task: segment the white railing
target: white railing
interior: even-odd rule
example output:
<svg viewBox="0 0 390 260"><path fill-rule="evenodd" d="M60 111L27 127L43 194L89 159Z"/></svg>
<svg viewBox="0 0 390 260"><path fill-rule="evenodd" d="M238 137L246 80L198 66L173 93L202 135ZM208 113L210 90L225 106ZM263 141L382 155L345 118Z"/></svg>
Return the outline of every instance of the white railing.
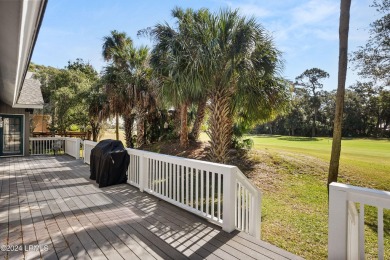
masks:
<svg viewBox="0 0 390 260"><path fill-rule="evenodd" d="M241 230L254 236L260 239L261 211L261 193L242 173L237 167L233 166L207 162L166 155L128 148L127 150L130 157L130 162L128 172L128 183L138 188L175 205L204 218L218 225L222 226L223 230L230 232L236 229ZM89 158L92 148L96 143L88 141L84 141L84 147L85 157L84 162L89 163Z"/></svg>
<svg viewBox="0 0 390 260"><path fill-rule="evenodd" d="M30 147L30 155L49 155L65 153L70 155L78 159L80 158L80 146L81 140L77 138L61 137L29 137Z"/></svg>
<svg viewBox="0 0 390 260"><path fill-rule="evenodd" d="M377 208L377 223L378 245L378 259L384 259L384 234L383 209L390 209L390 192L358 187L337 183L331 183L329 187L329 223L328 246L328 259L365 259L364 219L365 215L364 210L365 205L373 206ZM359 213L356 207L356 203L360 204Z"/></svg>
<svg viewBox="0 0 390 260"><path fill-rule="evenodd" d="M90 164L90 160L91 150L96 146L97 142L90 141L86 140L84 140L83 147L83 155L84 163Z"/></svg>
<svg viewBox="0 0 390 260"><path fill-rule="evenodd" d="M67 137L65 139L65 153L70 155L78 159L80 158L80 147L81 139L77 138L73 138Z"/></svg>

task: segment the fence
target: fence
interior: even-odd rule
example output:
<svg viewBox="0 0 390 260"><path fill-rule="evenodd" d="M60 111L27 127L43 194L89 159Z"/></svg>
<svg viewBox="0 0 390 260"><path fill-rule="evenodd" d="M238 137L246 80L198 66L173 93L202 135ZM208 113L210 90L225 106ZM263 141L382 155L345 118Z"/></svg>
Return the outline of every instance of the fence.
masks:
<svg viewBox="0 0 390 260"><path fill-rule="evenodd" d="M77 138L61 137L29 137L29 145L30 155L47 155L64 154L68 154L78 159L80 158L80 148L81 140Z"/></svg>
<svg viewBox="0 0 390 260"><path fill-rule="evenodd" d="M377 223L378 245L378 259L384 259L384 232L383 209L390 209L390 192L375 190L337 183L331 183L329 189L329 223L328 246L328 259L365 259L365 253L364 224L365 214L364 205L373 206L377 208ZM359 212L356 207L356 203L359 203Z"/></svg>
<svg viewBox="0 0 390 260"><path fill-rule="evenodd" d="M128 183L139 188L141 191L145 191L201 217L205 218L218 225L222 226L223 230L230 232L236 229L246 232L260 239L261 209L261 193L244 175L237 167L166 155L128 148L127 150L130 157L130 163L128 171ZM84 163L90 163L90 154L92 149L96 143L88 141L84 141Z"/></svg>

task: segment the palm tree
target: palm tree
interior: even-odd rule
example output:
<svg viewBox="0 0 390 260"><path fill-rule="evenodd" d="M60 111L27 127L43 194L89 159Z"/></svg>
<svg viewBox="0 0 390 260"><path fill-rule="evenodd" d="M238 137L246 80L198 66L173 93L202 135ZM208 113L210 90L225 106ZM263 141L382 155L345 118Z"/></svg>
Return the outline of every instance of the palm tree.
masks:
<svg viewBox="0 0 390 260"><path fill-rule="evenodd" d="M99 83L92 87L92 88L90 92L87 97L88 110L88 114L90 122L92 133L92 139L95 143L97 141L99 133L101 129L103 119L105 114L108 109L107 104L107 97L102 89L100 84Z"/></svg>
<svg viewBox="0 0 390 260"><path fill-rule="evenodd" d="M131 79L129 73L113 65L109 65L104 68L103 74L101 79L105 87L105 91L107 98L109 106L109 112L106 116L110 115L114 115L116 120L116 139L119 140L119 116L123 114L128 111L131 111L131 98L132 92L130 91L128 86Z"/></svg>
<svg viewBox="0 0 390 260"><path fill-rule="evenodd" d="M343 111L345 90L345 86L347 70L348 56L348 40L349 26L350 10L351 0L341 0L340 11L339 36L339 50L338 85L336 97L336 107L334 125L332 148L328 178L328 188L330 183L337 181L339 168L339 162L341 150L341 143Z"/></svg>
<svg viewBox="0 0 390 260"><path fill-rule="evenodd" d="M237 120L250 124L270 116L283 106L288 99L287 86L277 75L282 66L280 54L265 30L253 19L247 19L239 15L237 11L223 10L217 14L211 14L206 10L193 11L176 8L172 13L178 21L176 30L165 24L159 24L153 29L152 34L157 42L152 52L152 64L160 74L164 77L165 87L169 89L170 96L180 107L182 118L181 144L186 145L186 113L188 105L199 97L209 99L210 118L208 124L208 133L210 137L210 159L219 162L226 162L229 157L229 151L231 147L233 123Z"/></svg>
<svg viewBox="0 0 390 260"><path fill-rule="evenodd" d="M131 90L133 99L134 107L135 120L137 121L137 147L142 146L145 142L145 130L146 118L149 112L153 112L156 106L156 98L154 94L154 90L156 86L156 82L152 76L152 71L149 65L149 49L144 46L140 46L142 47L132 49L129 61L131 77Z"/></svg>
<svg viewBox="0 0 390 260"><path fill-rule="evenodd" d="M116 90L107 94L110 102L110 108L112 108L112 114L115 115L116 121L116 139L119 140L119 116L126 110L123 105L127 103L123 100L124 96L116 96L116 95L121 95L125 92L128 85L128 82L122 80L126 78L125 73L129 71L129 66L128 62L133 46L132 40L124 32L120 32L113 30L110 35L103 38L102 55L105 61L111 62L111 65L108 66L105 71L109 75L106 75L107 90L110 91L114 89Z"/></svg>
<svg viewBox="0 0 390 260"><path fill-rule="evenodd" d="M253 18L247 19L239 15L238 11L222 10L201 30L208 35L209 41L202 46L202 54L202 62L206 73L206 77L211 84L209 92L210 98L210 113L208 133L210 137L210 158L215 161L225 163L229 158L229 149L231 148L233 124L235 120L240 120L248 124L270 117L276 111L282 108L288 99L287 90L287 84L277 76L282 66L280 54L265 30Z"/></svg>
<svg viewBox="0 0 390 260"><path fill-rule="evenodd" d="M172 16L177 19L177 28L173 28L166 24L159 24L150 32L156 41L152 54L151 63L153 67L163 81L163 86L162 91L169 102L177 108L176 111L180 118L180 143L182 147L187 147L189 143L187 118L188 108L194 100L204 96L204 86L200 78L202 69L197 58L199 56L197 47L203 42L199 37L202 37L196 27L202 23L201 21L210 17L209 12L205 9L195 12L191 9L184 10L176 7L172 12Z"/></svg>
<svg viewBox="0 0 390 260"><path fill-rule="evenodd" d="M116 67L124 69L128 67L128 59L131 52L133 48L133 43L130 37L129 38L125 32L120 32L113 30L110 35L103 38L102 55L105 61L112 62Z"/></svg>

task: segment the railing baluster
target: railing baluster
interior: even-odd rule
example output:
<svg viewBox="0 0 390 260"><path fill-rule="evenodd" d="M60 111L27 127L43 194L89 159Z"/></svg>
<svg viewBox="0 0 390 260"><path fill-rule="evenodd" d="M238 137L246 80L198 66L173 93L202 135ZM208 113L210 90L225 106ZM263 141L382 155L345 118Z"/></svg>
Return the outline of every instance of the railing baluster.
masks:
<svg viewBox="0 0 390 260"><path fill-rule="evenodd" d="M245 217L245 190L243 186L242 185L241 200L242 200L241 207L241 212L242 216L241 221L242 221L241 225L241 229L244 230L245 226L244 227Z"/></svg>
<svg viewBox="0 0 390 260"><path fill-rule="evenodd" d="M165 162L165 195L167 198L171 198L169 196L169 180L170 182L169 173L169 162Z"/></svg>
<svg viewBox="0 0 390 260"><path fill-rule="evenodd" d="M130 183L133 182L133 174L134 162L133 157L135 156L131 155L130 156L130 163L128 168L129 172L129 181Z"/></svg>
<svg viewBox="0 0 390 260"><path fill-rule="evenodd" d="M217 218L219 222L221 219L221 173L217 173L217 179L218 177L217 182L218 188L217 192L218 196L218 201Z"/></svg>
<svg viewBox="0 0 390 260"><path fill-rule="evenodd" d="M169 178L169 194L168 194L169 196L168 197L172 199L173 199L172 194L172 171L173 167L172 163L170 163L168 164Z"/></svg>
<svg viewBox="0 0 390 260"><path fill-rule="evenodd" d="M161 161L161 165L162 163L161 168L162 173L161 182L161 190L162 188L161 193L164 197L165 195L165 180L166 182L165 173L165 167L166 163L163 161Z"/></svg>
<svg viewBox="0 0 390 260"><path fill-rule="evenodd" d="M137 168L137 156L133 155L133 161L134 159L133 167L133 171L132 175L134 176L132 176L133 180L134 183L138 183L137 180L136 176Z"/></svg>
<svg viewBox="0 0 390 260"><path fill-rule="evenodd" d="M176 201L180 202L180 197L181 183L180 185L181 180L180 176L181 172L180 168L181 166L177 164L176 165L176 191L177 189L176 196Z"/></svg>
<svg viewBox="0 0 390 260"><path fill-rule="evenodd" d="M241 204L241 195L242 197L241 190L241 185L239 182L238 187L238 193L237 197L238 203L238 211L237 209L238 215L238 226L237 224L238 229L242 229L241 223L242 225L241 218L241 213L242 209Z"/></svg>
<svg viewBox="0 0 390 260"><path fill-rule="evenodd" d="M148 171L143 174L148 174L147 182L146 185L146 189L147 189L151 190L151 186L152 172L152 162L151 164L152 159L148 158L147 157L147 162L148 168L147 166ZM141 172L140 174L142 174Z"/></svg>
<svg viewBox="0 0 390 260"><path fill-rule="evenodd" d="M150 171L149 174L149 178L147 179L149 179L148 183L149 181L148 185L149 183L149 189L152 190L153 190L153 185L152 187L153 181L153 170L154 172L153 163L153 159L149 159L149 167Z"/></svg>
<svg viewBox="0 0 390 260"><path fill-rule="evenodd" d="M130 157L130 165L129 163L130 169L129 175L130 181L131 183L135 183L134 176L134 170L135 166L134 155L133 155L131 156Z"/></svg>
<svg viewBox="0 0 390 260"><path fill-rule="evenodd" d="M211 189L212 193L211 194L212 198L211 213L212 218L214 218L215 214L215 174L213 171L211 174L212 178L212 182Z"/></svg>
<svg viewBox="0 0 390 260"><path fill-rule="evenodd" d="M156 190L157 188L156 178L157 174L156 165L156 160L154 159L152 159L153 174L152 179L152 191L154 192L158 191Z"/></svg>
<svg viewBox="0 0 390 260"><path fill-rule="evenodd" d="M185 183L184 183L185 167L181 165L180 164L181 180L181 194L182 204L185 204L184 191L185 187L184 189L185 185L184 187Z"/></svg>
<svg viewBox="0 0 390 260"><path fill-rule="evenodd" d="M173 164L173 196L174 200L178 201L178 186L179 186L177 182L177 164Z"/></svg>
<svg viewBox="0 0 390 260"><path fill-rule="evenodd" d="M190 190L189 190L191 197L190 195L191 199L191 202L190 200L191 207L194 207L194 168L191 168L190 171L191 172L190 177L191 175L190 184Z"/></svg>
<svg viewBox="0 0 390 260"><path fill-rule="evenodd" d="M199 174L200 170L199 169L195 169L196 179L195 190L195 194L196 206L195 204L196 210L199 210Z"/></svg>
<svg viewBox="0 0 390 260"><path fill-rule="evenodd" d="M206 214L208 217L209 213L209 197L210 199L209 195L210 183L209 173L211 172L207 171L206 172Z"/></svg>
<svg viewBox="0 0 390 260"><path fill-rule="evenodd" d="M149 181L150 183L150 190L153 191L154 191L154 174L155 170L154 165L154 159L150 159L150 165L151 169Z"/></svg>
<svg viewBox="0 0 390 260"><path fill-rule="evenodd" d="M239 228L238 227L238 191L239 183L236 182L234 186L235 187L234 190L235 193L234 198L235 198L234 205L235 208L234 213L235 211L234 217L235 227Z"/></svg>
<svg viewBox="0 0 390 260"><path fill-rule="evenodd" d="M204 212L204 199L203 201L204 195L204 171L202 170L200 170L201 187L200 190L200 204L201 212Z"/></svg>
<svg viewBox="0 0 390 260"><path fill-rule="evenodd" d="M190 205L189 200L189 184L190 182L189 177L190 173L190 169L189 167L185 167L186 171L185 169L185 186L186 184L185 189L186 189L185 194L186 202L185 204L189 206Z"/></svg>
<svg viewBox="0 0 390 260"><path fill-rule="evenodd" d="M133 182L137 184L139 183L138 180L137 176L138 160L138 156L133 155L133 170L132 174Z"/></svg>
<svg viewBox="0 0 390 260"><path fill-rule="evenodd" d="M248 234L249 230L249 193L247 189L246 192L246 214L245 212L246 216L245 227L245 232L247 232Z"/></svg>
<svg viewBox="0 0 390 260"><path fill-rule="evenodd" d="M156 160L156 192L159 193L160 193L161 182L160 181L161 177L160 164L161 162L158 160Z"/></svg>
<svg viewBox="0 0 390 260"><path fill-rule="evenodd" d="M378 260L383 260L384 258L384 234L383 213L383 209L382 207L378 207L378 213L377 211L378 217Z"/></svg>
<svg viewBox="0 0 390 260"><path fill-rule="evenodd" d="M139 162L139 156L134 156L135 161L134 172L134 182L138 184L139 184L138 174Z"/></svg>
<svg viewBox="0 0 390 260"><path fill-rule="evenodd" d="M136 168L135 172L136 180L137 184L140 184L140 166L141 160L142 160L144 159L142 156L142 159L141 158L141 156L136 156ZM148 169L144 169L145 172ZM145 167L147 164L145 165L144 163Z"/></svg>

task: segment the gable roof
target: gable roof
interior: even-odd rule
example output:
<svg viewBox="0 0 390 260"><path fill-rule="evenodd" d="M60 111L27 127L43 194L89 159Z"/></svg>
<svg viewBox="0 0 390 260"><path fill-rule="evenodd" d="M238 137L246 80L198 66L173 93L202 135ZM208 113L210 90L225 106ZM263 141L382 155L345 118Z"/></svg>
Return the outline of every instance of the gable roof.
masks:
<svg viewBox="0 0 390 260"><path fill-rule="evenodd" d="M17 103L13 106L16 107L35 108L42 109L44 103L41 91L41 86L40 82L32 77L34 73L28 72L27 72Z"/></svg>

